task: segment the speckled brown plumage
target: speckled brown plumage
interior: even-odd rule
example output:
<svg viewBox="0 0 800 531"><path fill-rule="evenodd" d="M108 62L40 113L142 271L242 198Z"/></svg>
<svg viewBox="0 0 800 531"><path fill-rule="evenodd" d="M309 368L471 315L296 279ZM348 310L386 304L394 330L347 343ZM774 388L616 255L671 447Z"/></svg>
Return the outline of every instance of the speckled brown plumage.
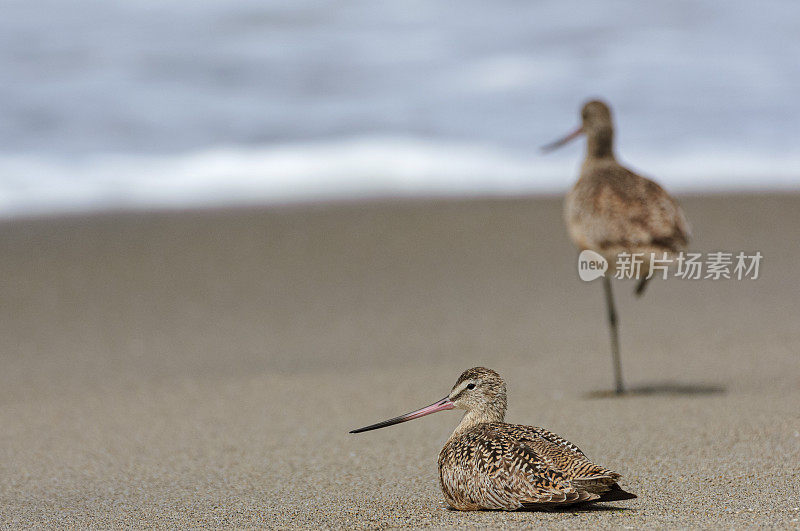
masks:
<svg viewBox="0 0 800 531"><path fill-rule="evenodd" d="M438 411L455 408L467 410L463 418L439 454L438 464L441 489L448 504L457 510L509 510L546 508L579 503L632 499L636 496L621 489L618 485L619 474L590 461L579 448L562 437L542 428L505 423L506 401L506 385L500 376L491 369L476 367L463 372L447 397L434 404L411 413L353 431L357 433L396 424Z"/></svg>
<svg viewBox="0 0 800 531"><path fill-rule="evenodd" d="M578 180L566 197L564 213L569 235L576 246L581 250L588 249L598 252L613 264L619 252L644 253L645 264L642 270L642 277L648 273L647 262L651 252L660 257L662 252L673 253L683 250L688 243L690 232L686 217L677 202L656 183L627 169L616 160L613 148L614 130L609 106L599 101L592 101L583 106L581 132L587 136L587 151Z"/></svg>
<svg viewBox="0 0 800 531"><path fill-rule="evenodd" d="M464 391L474 394L468 402L471 407L440 453L438 462L441 488L448 504L455 509L464 510L492 509L511 510L552 506L594 501L604 501L604 494L616 493L613 499L629 499L635 496L621 490L616 483L621 476L617 473L591 462L578 447L565 439L543 428L504 423L506 396L505 384L496 372L485 368L473 368L463 373L450 394L454 404L460 397L452 393L457 392L464 382L474 382L476 388ZM491 408L493 402L500 402L503 408Z"/></svg>

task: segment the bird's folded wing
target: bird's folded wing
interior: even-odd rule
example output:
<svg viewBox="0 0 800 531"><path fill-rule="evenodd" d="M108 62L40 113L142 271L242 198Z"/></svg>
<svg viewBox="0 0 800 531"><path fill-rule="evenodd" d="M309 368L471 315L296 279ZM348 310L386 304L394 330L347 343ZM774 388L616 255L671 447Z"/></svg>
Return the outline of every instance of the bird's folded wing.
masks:
<svg viewBox="0 0 800 531"><path fill-rule="evenodd" d="M583 228L592 241L603 248L613 249L617 247L631 248L638 246L651 246L668 251L679 251L687 245L690 234L687 220L680 206L655 182L635 174L621 167L625 174L610 176L596 175L591 186L598 188L593 194L591 214L582 220Z"/></svg>
<svg viewBox="0 0 800 531"><path fill-rule="evenodd" d="M581 457L586 458L585 454L579 447L568 440L544 428L531 426L519 425L513 425L513 428L519 431L521 439L528 440L544 439L557 446L562 448L570 453L576 454Z"/></svg>
<svg viewBox="0 0 800 531"><path fill-rule="evenodd" d="M550 469L560 472L565 478L576 486L591 484L603 484L610 485L616 482L622 475L592 462L581 453L574 452L567 447L557 445L543 438L537 438L524 441L523 443L534 451Z"/></svg>
<svg viewBox="0 0 800 531"><path fill-rule="evenodd" d="M550 465L534 446L521 442L514 432L499 430L482 436L463 441L464 449L469 448L469 453L457 450L445 459L440 470L442 482L456 488L449 490L464 494L466 502L486 508L511 510L539 505L554 505L596 499L596 495L576 487L564 474Z"/></svg>

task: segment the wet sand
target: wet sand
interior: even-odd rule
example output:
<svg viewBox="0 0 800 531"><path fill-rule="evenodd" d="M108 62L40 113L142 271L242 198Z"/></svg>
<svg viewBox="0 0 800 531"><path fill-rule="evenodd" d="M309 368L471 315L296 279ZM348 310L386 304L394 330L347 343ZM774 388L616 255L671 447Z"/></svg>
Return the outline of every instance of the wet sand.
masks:
<svg viewBox="0 0 800 531"><path fill-rule="evenodd" d="M633 282L616 283L625 376L630 386L647 392L624 398L603 397L612 379L601 284L580 282L561 218L561 199L420 200L209 211L113 214L7 221L0 223L0 526L160 527L231 526L372 528L385 526L490 527L661 527L800 526L800 195L682 197L695 233L692 250L762 251L761 278L755 281L656 281L640 301L632 297ZM640 498L588 510L545 513L457 512L445 509L437 484L436 455L458 420L457 412L446 412L388 429L352 436L348 430L431 403L444 395L462 370L479 364L496 369L509 382L509 421L544 426L574 441L595 461L625 474L622 485Z"/></svg>

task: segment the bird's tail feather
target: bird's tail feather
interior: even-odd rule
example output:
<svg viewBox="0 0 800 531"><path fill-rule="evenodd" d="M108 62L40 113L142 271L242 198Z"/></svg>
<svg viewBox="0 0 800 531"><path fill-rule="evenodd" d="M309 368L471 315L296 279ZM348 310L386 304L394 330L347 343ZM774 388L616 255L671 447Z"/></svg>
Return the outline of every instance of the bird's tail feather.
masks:
<svg viewBox="0 0 800 531"><path fill-rule="evenodd" d="M599 502L616 501L626 500L638 498L635 494L625 491L617 484L615 482L608 491L602 493L599 498L595 501Z"/></svg>

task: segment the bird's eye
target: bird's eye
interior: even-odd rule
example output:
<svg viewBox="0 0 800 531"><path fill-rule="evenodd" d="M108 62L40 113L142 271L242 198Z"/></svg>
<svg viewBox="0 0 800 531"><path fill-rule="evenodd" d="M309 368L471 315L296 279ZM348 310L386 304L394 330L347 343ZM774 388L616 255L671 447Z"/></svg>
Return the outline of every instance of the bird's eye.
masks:
<svg viewBox="0 0 800 531"><path fill-rule="evenodd" d="M471 390L475 388L475 384L473 383L471 383L467 385L466 388L467 389Z"/></svg>

